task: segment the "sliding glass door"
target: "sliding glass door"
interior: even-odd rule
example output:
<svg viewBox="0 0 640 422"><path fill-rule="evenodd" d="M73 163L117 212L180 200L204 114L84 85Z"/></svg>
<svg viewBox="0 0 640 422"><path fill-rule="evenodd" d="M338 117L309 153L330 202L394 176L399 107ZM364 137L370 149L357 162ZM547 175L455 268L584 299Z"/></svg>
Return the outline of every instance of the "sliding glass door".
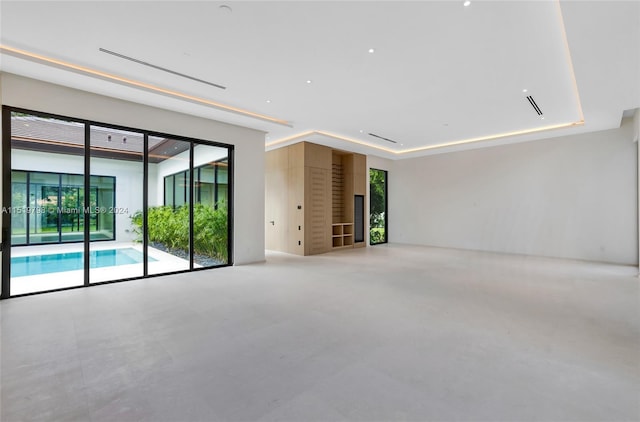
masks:
<svg viewBox="0 0 640 422"><path fill-rule="evenodd" d="M194 237L193 241L194 249L194 265L201 267L209 267L227 264L229 260L228 252L230 247L228 234L229 230L229 207L228 194L229 190L228 163L229 158L226 149L207 145L197 145L194 151L194 173L195 179L194 188Z"/></svg>
<svg viewBox="0 0 640 422"><path fill-rule="evenodd" d="M92 223L89 232L89 283L95 283L140 277L144 276L143 253L142 244L137 241L135 233L131 229L131 214L136 210L142 210L143 177L144 173L144 133L97 125L89 125L89 166L91 174L89 181L90 188L95 194L90 200L87 215ZM102 239L114 239L114 242L97 242Z"/></svg>
<svg viewBox="0 0 640 422"><path fill-rule="evenodd" d="M147 241L149 254L147 259L149 274L162 274L191 268L191 258L190 236L191 219L190 215L192 191L191 170L191 141L153 136L149 138L149 173L154 175L150 179L148 193L148 211L147 215L148 229ZM170 191L166 191L167 178L169 174L175 176L171 179L172 183Z"/></svg>
<svg viewBox="0 0 640 422"><path fill-rule="evenodd" d="M3 237L2 296L6 297L227 265L232 263L231 250L232 146L21 110L4 106L3 111Z"/></svg>
<svg viewBox="0 0 640 422"><path fill-rule="evenodd" d="M388 219L387 214L387 171L374 169L370 169L370 245L387 243L387 223Z"/></svg>
<svg viewBox="0 0 640 422"><path fill-rule="evenodd" d="M10 254L5 248L3 256L10 255L10 261L3 261L3 280L9 270L11 295L15 295L80 286L84 285L84 264L86 257L83 249L67 243L84 242L85 215L82 211L84 196L84 125L78 122L47 117L39 117L19 112L10 112L10 140L4 140L3 154L10 153L10 180L4 180L3 191L11 191L10 198L4 197L5 216L2 221L11 220L9 237L3 239L3 243L10 246ZM52 128L58 128L59 132L53 135Z"/></svg>

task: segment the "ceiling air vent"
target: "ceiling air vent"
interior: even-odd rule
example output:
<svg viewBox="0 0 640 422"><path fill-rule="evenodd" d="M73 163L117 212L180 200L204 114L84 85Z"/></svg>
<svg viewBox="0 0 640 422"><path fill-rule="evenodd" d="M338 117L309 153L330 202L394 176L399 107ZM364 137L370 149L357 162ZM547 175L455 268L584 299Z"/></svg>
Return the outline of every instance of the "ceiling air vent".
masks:
<svg viewBox="0 0 640 422"><path fill-rule="evenodd" d="M150 63L131 57L109 50L103 48L99 48L99 51L126 60L162 71L178 76L192 80L198 82L222 89L226 89L226 87L212 82L207 81L188 75L178 72Z"/></svg>
<svg viewBox="0 0 640 422"><path fill-rule="evenodd" d="M538 116L542 116L543 114L541 110L535 101L532 96L526 96L527 99L536 112Z"/></svg>
<svg viewBox="0 0 640 422"><path fill-rule="evenodd" d="M397 144L397 142L388 138L383 137L376 134L370 133L368 133L369 135L383 140L392 143Z"/></svg>

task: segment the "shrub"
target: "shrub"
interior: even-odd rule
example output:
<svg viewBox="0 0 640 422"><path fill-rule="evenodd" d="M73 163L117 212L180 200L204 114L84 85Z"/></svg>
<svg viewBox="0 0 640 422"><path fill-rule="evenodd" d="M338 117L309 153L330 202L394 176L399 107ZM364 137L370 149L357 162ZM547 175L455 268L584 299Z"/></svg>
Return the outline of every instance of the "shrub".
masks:
<svg viewBox="0 0 640 422"><path fill-rule="evenodd" d="M226 263L228 259L228 216L226 203L221 202L216 210L211 205L194 204L194 253L204 255ZM148 231L149 241L164 244L167 248L189 251L189 206L186 204L174 209L168 206L149 207L148 212ZM130 216L134 233L138 234L138 241L142 241L142 234L143 216L141 210Z"/></svg>
<svg viewBox="0 0 640 422"><path fill-rule="evenodd" d="M370 244L380 243L384 241L385 234L385 229L383 228L371 228L370 231Z"/></svg>

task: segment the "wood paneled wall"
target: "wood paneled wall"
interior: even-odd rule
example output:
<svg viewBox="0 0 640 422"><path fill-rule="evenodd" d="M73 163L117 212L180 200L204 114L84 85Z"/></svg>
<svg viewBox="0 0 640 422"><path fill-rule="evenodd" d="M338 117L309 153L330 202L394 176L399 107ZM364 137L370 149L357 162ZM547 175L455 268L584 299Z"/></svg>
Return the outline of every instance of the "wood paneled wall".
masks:
<svg viewBox="0 0 640 422"><path fill-rule="evenodd" d="M266 215L267 219L265 231L267 249L302 255L309 255L327 252L333 249L332 234L332 223L353 223L353 206L355 194L366 194L366 159L364 155L350 153L307 142L301 142L296 144L270 151L266 155ZM334 183L334 168L339 166L342 179L339 183Z"/></svg>

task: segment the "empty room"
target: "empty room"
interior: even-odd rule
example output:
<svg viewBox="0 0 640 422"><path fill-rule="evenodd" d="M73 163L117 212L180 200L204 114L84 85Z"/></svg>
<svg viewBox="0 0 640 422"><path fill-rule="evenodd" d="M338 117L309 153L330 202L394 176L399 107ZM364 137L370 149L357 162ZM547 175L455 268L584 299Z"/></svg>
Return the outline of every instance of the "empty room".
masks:
<svg viewBox="0 0 640 422"><path fill-rule="evenodd" d="M0 421L21 421L640 421L640 282L639 273L640 1L580 0L500 1L4 1L0 2L1 203L0 318Z"/></svg>

